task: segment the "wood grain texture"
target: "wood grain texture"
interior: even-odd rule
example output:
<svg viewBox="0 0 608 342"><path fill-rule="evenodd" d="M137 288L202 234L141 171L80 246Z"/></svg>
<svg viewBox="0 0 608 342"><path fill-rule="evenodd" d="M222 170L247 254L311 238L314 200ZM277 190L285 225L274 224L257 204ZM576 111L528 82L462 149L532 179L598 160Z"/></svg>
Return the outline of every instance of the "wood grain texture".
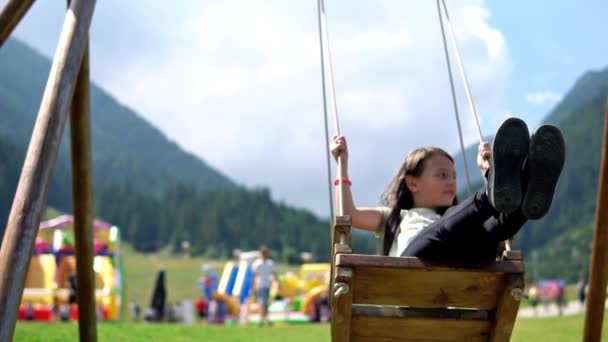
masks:
<svg viewBox="0 0 608 342"><path fill-rule="evenodd" d="M358 304L391 305L428 308L463 307L486 309L492 309L496 307L500 295L504 286L504 275L499 273L459 271L459 272L436 270L405 269L370 267L359 267L355 269L354 294L354 302Z"/></svg>
<svg viewBox="0 0 608 342"><path fill-rule="evenodd" d="M460 270L490 273L524 273L524 266L523 262L517 261L495 261L491 263L471 265L445 262L433 262L420 259L413 257L393 257L373 255L350 254L336 256L336 263L338 266L355 267L379 267L405 269L441 270L456 272Z"/></svg>
<svg viewBox="0 0 608 342"><path fill-rule="evenodd" d="M0 251L0 341L10 341L14 332L19 304L23 289L27 269L41 217L42 211L46 204L48 188L55 164L73 95L82 59L88 40L88 31L92 18L95 0L73 0L66 14L58 45L40 107L9 216L5 234Z"/></svg>
<svg viewBox="0 0 608 342"><path fill-rule="evenodd" d="M0 47L1 47L30 8L34 1L32 0L8 0L0 11Z"/></svg>
<svg viewBox="0 0 608 342"><path fill-rule="evenodd" d="M523 296L524 284L524 280L523 275L509 275L506 280L506 285L501 293L496 311L496 320L491 335L490 341L495 342L506 342L510 340L511 335L521 300Z"/></svg>
<svg viewBox="0 0 608 342"><path fill-rule="evenodd" d="M357 316L352 318L352 328L350 342L371 341L448 341L452 342L475 341L487 341L491 327L491 322L486 321L466 320L438 319L431 319L417 318L409 319Z"/></svg>
<svg viewBox="0 0 608 342"><path fill-rule="evenodd" d="M589 291L586 308L583 340L595 342L601 340L606 298L606 289L608 282L608 100L606 103L604 119L604 128L597 194L596 203L594 234L592 242L592 248L589 272Z"/></svg>

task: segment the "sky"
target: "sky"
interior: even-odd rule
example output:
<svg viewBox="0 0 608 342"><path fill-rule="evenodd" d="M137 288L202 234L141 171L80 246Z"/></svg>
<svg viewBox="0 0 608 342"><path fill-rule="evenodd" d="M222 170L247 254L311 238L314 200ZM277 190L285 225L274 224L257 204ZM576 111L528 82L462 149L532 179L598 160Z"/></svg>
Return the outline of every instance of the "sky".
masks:
<svg viewBox="0 0 608 342"><path fill-rule="evenodd" d="M182 0L171 4L152 0L124 1L106 0L97 2L90 33L91 69L93 81L161 130L166 136L247 188L268 187L276 200L311 210L321 216L329 216L329 205L317 9L317 0ZM350 150L349 170L355 202L361 206L375 206L410 149L433 144L455 154L460 148L435 0L326 0L326 14L340 132L347 137ZM584 72L608 67L608 48L602 30L608 4L605 0L523 1L446 0L448 9L477 111L483 135L492 135L504 119L511 116L523 117L533 131ZM49 57L53 57L64 17L63 1L37 0L13 34ZM479 142L476 126L468 104L451 45L449 49L466 145ZM332 136L336 134L330 93L329 129ZM332 160L332 179L336 168Z"/></svg>

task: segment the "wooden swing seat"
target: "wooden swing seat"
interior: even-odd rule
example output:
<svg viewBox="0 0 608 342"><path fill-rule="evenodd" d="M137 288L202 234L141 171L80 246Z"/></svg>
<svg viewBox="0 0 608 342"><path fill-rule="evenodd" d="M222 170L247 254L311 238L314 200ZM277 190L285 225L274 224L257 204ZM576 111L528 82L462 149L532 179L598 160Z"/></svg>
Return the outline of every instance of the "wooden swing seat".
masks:
<svg viewBox="0 0 608 342"><path fill-rule="evenodd" d="M338 216L335 221L332 266L332 291L330 291L332 308L332 341L495 341L509 341L524 288L524 267L520 252L505 251L503 259L487 264L474 266L431 262L411 257L394 257L352 254L350 238L351 216Z"/></svg>

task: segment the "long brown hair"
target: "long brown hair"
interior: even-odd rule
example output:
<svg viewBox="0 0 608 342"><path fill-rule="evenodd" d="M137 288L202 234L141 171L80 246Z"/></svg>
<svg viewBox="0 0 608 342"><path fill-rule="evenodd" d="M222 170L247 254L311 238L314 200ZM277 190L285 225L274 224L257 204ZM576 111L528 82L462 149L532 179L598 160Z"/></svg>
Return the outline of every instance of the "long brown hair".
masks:
<svg viewBox="0 0 608 342"><path fill-rule="evenodd" d="M413 208L414 203L413 196L406 184L406 176L410 176L419 177L423 172L426 166L426 161L431 157L437 155L443 156L454 162L453 158L443 149L436 147L423 147L411 151L407 156L403 164L396 175L382 195L382 204L390 208L390 213L384 227L383 254L388 255L390 250L401 220L401 210ZM449 207L447 207L437 209L438 214L443 214ZM457 202L455 197L453 205Z"/></svg>

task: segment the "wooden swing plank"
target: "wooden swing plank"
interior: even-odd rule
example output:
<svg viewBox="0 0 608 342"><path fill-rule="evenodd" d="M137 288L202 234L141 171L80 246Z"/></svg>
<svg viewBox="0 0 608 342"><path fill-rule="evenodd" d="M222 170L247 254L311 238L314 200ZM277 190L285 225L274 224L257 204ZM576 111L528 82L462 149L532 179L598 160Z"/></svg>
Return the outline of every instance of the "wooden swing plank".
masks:
<svg viewBox="0 0 608 342"><path fill-rule="evenodd" d="M414 269L404 269L369 267L357 267L355 271L355 279L353 286L353 302L359 304L407 306L425 308L465 307L469 308L492 309L496 307L505 282L504 275L499 273L493 273L462 271L457 272L449 271L433 271Z"/></svg>
<svg viewBox="0 0 608 342"><path fill-rule="evenodd" d="M475 265L428 261L412 257L393 257L352 254L350 247L350 217L336 217L336 227L341 233L334 232L332 270L348 270L348 275L332 275L332 286L338 282L350 284L348 293L332 300L335 315L332 320L332 341L418 341L509 341L523 291L524 263L518 251L506 251L501 261Z"/></svg>
<svg viewBox="0 0 608 342"><path fill-rule="evenodd" d="M468 271L491 273L524 273L523 261L493 261L492 263L473 265L443 262L436 262L428 261L413 257L393 257L373 255L353 254L337 254L335 258L335 266L354 267L376 267L406 269L420 269L432 271L439 270L445 270L455 272L463 270Z"/></svg>
<svg viewBox="0 0 608 342"><path fill-rule="evenodd" d="M350 342L387 341L395 342L398 341L447 341L487 341L492 328L492 322L480 320L467 320L447 319L403 318L360 316L354 316L351 321L351 331Z"/></svg>

